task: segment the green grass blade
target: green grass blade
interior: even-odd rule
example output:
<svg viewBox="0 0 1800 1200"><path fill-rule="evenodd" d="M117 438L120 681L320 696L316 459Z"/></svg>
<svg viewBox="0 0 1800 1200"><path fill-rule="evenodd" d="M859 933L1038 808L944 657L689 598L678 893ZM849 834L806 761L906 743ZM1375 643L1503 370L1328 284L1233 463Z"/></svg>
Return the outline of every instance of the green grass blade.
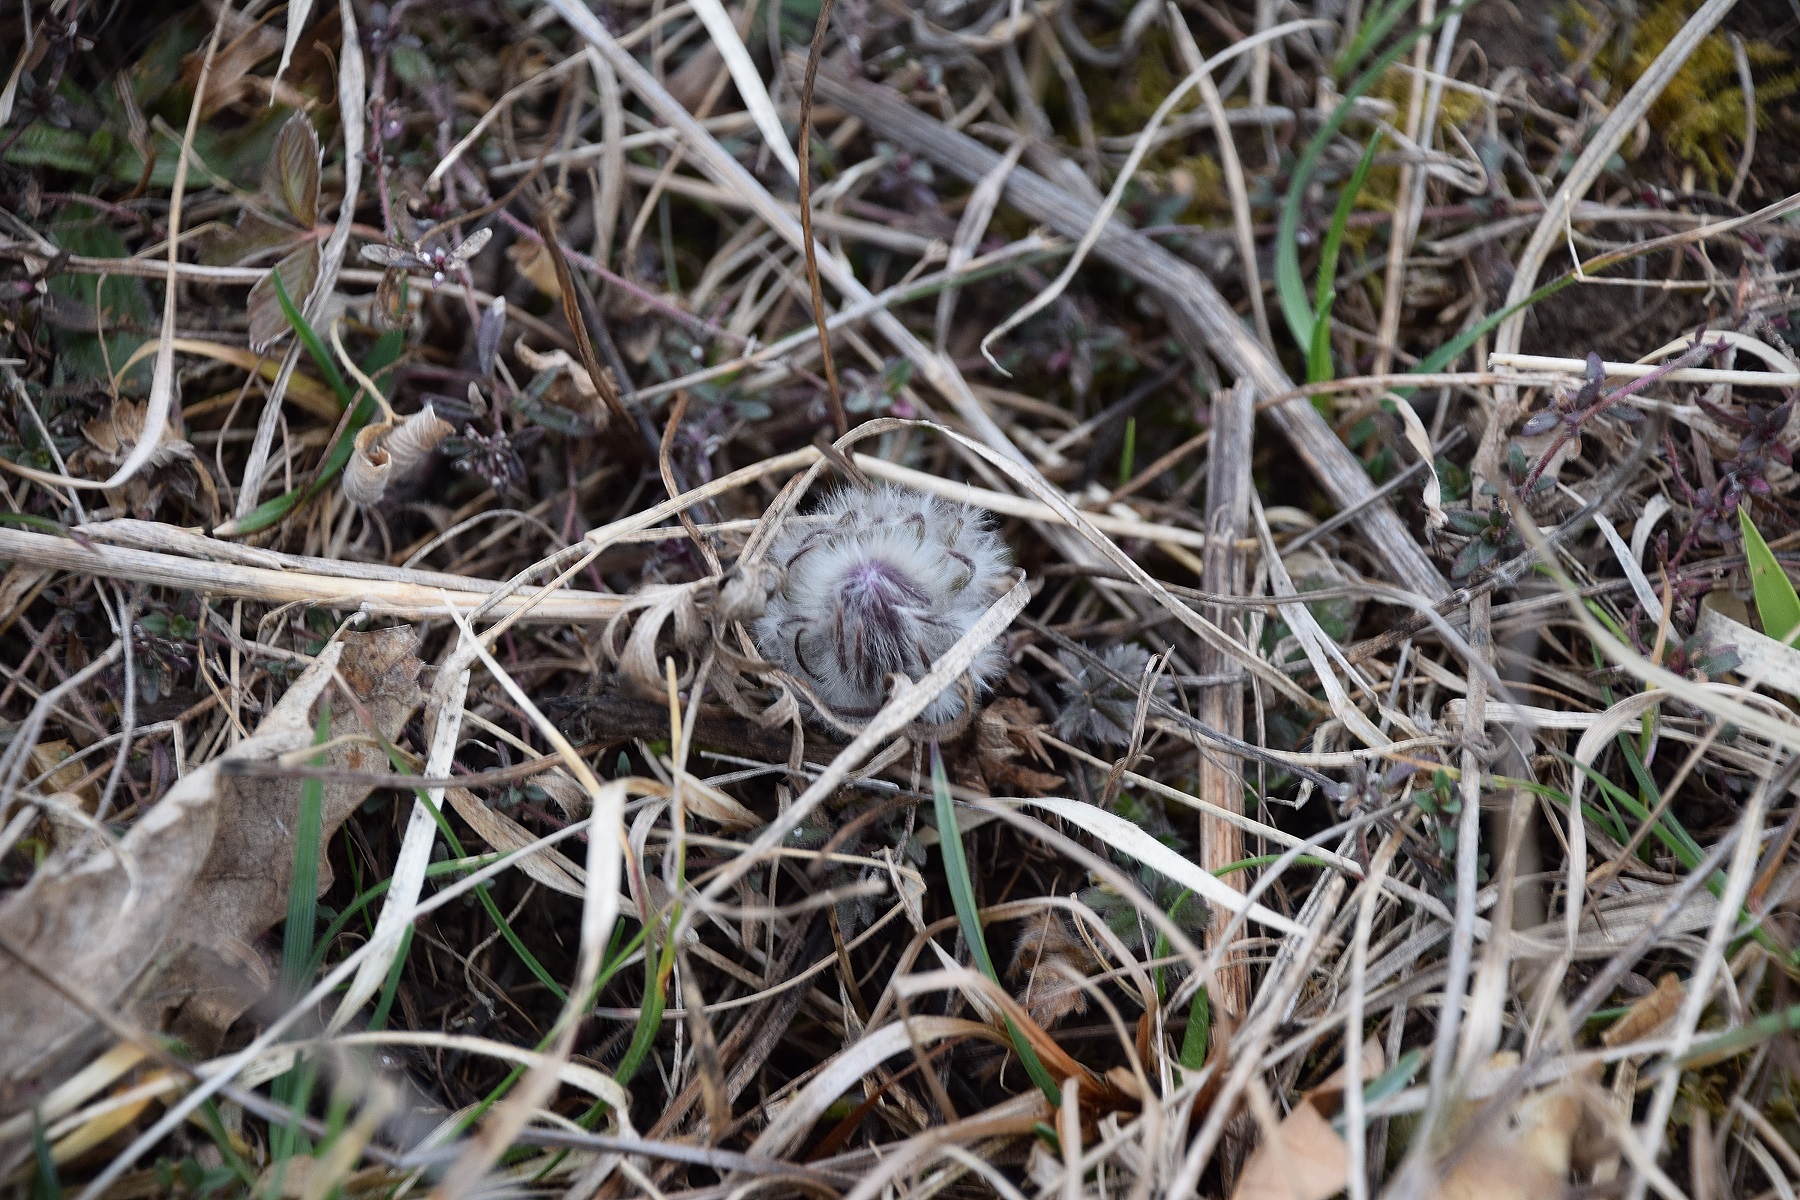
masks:
<svg viewBox="0 0 1800 1200"><path fill-rule="evenodd" d="M305 992L313 957L317 918L318 865L322 832L323 780L309 777L302 785L300 803L295 825L294 851L283 943L281 990L282 1004L291 1004ZM305 1110L312 1088L314 1064L304 1059L274 1083L273 1098L297 1113ZM296 1122L271 1129L271 1155L279 1162L300 1150L299 1126ZM314 745L323 745L330 737L330 707L328 699L321 707L315 726ZM324 767L324 754L313 757L312 766Z"/></svg>
<svg viewBox="0 0 1800 1200"><path fill-rule="evenodd" d="M360 914L365 912L388 891L391 880L381 880L362 892L341 912L337 915L316 940L313 957L306 978L316 977L323 967L332 942ZM425 876L429 879L446 875L477 870L505 856L499 851L466 859L452 859L428 865Z"/></svg>
<svg viewBox="0 0 1800 1200"><path fill-rule="evenodd" d="M233 534L243 536L269 528L318 495L343 469L353 453L355 435L375 417L379 408L372 397L363 396L310 484L263 502L233 524ZM345 406L356 396L347 388L332 359L290 298L277 276L274 290L300 341ZM362 367L372 378L396 361L404 345L400 331L388 331L379 338ZM378 381L384 393L391 391L391 382Z"/></svg>
<svg viewBox="0 0 1800 1200"><path fill-rule="evenodd" d="M1792 583L1750 517L1746 506L1740 505L1738 511L1758 614L1767 635L1780 641L1789 641L1796 628L1800 628L1800 599Z"/></svg>
<svg viewBox="0 0 1800 1200"><path fill-rule="evenodd" d="M999 978L986 944L955 811L938 746L934 740L932 747L932 780L935 808L945 872L957 915L972 956L984 974L998 984ZM1061 1107L1061 1091L1025 1037L1010 1019L1005 1021L1014 1046L1027 1072L1054 1107Z"/></svg>
<svg viewBox="0 0 1800 1200"><path fill-rule="evenodd" d="M35 1168L31 1191L32 1200L62 1200L63 1191L42 1120L40 1111L34 1108L32 1114L32 1146Z"/></svg>
<svg viewBox="0 0 1800 1200"><path fill-rule="evenodd" d="M626 1053L614 1073L614 1079L624 1087L635 1075L653 1046L666 1006L666 986L673 963L674 941L670 937L665 939L661 954L656 956L646 955L646 982L644 998L640 1008L639 1019ZM673 931L675 919L672 915L668 928Z"/></svg>
<svg viewBox="0 0 1800 1200"><path fill-rule="evenodd" d="M216 1101L209 1099L201 1107L196 1115L213 1143L218 1150L225 1165L247 1186L254 1187L258 1175L236 1150L226 1129Z"/></svg>
<svg viewBox="0 0 1800 1200"><path fill-rule="evenodd" d="M1608 796L1634 820L1641 825L1648 819L1650 812L1637 798L1590 766L1579 762L1561 752L1555 753L1583 772L1594 785ZM1684 867L1692 869L1704 856L1696 851L1691 838L1670 823L1666 813L1652 828L1651 833ZM1716 892L1723 881L1723 872L1717 872L1708 886Z"/></svg>
<svg viewBox="0 0 1800 1200"><path fill-rule="evenodd" d="M476 888L474 894L496 926L502 937L539 981L560 1001L567 1000L567 993L517 935L494 899L491 887L484 883ZM456 859L468 858L452 827L424 789L413 788L414 795L432 816ZM397 774L407 776L414 774L410 766L390 743L383 739L380 744Z"/></svg>
<svg viewBox="0 0 1800 1200"><path fill-rule="evenodd" d="M1326 147L1352 116L1354 102L1372 88L1386 72L1419 38L1434 32L1451 14L1464 12L1478 0L1465 0L1447 9L1431 22L1411 30L1393 43L1345 92L1341 101L1307 144L1296 163L1282 207L1276 242L1275 267L1277 291L1283 313L1296 345L1309 352L1312 345L1315 320L1300 273L1297 239L1302 199Z"/></svg>
<svg viewBox="0 0 1800 1200"><path fill-rule="evenodd" d="M1450 340L1418 362L1412 369L1412 373L1425 374L1435 373L1445 369L1479 340L1512 316L1529 308L1585 278L1591 278L1612 267L1659 247L1656 242L1640 243L1643 249L1631 247L1603 254L1538 288L1521 301L1487 317ZM1416 392L1417 388L1396 388L1394 393L1403 399L1408 399Z"/></svg>
<svg viewBox="0 0 1800 1200"><path fill-rule="evenodd" d="M402 931L401 939L391 963L375 1008L367 1027L372 1032L384 1029L397 995L398 988L411 945L414 931L410 925Z"/></svg>
<svg viewBox="0 0 1800 1200"><path fill-rule="evenodd" d="M1398 1092L1407 1086L1423 1061L1423 1051L1416 1048L1402 1054L1388 1070L1364 1086L1364 1104L1372 1105Z"/></svg>
<svg viewBox="0 0 1800 1200"><path fill-rule="evenodd" d="M475 889L475 895L507 944L520 958L536 978L560 1001L567 1000L567 993L518 936L493 897L492 890L486 883ZM427 799L426 803L433 813L454 854L459 858L467 857L447 821ZM422 790L415 794L423 795Z"/></svg>
<svg viewBox="0 0 1800 1200"><path fill-rule="evenodd" d="M1172 948L1166 933L1159 929L1153 945L1153 957L1159 961L1170 957ZM1167 997L1166 978L1166 968L1159 965L1154 969L1152 977L1159 1002ZM1169 907L1168 915L1173 922L1184 907L1194 893L1184 888Z"/></svg>
<svg viewBox="0 0 1800 1200"><path fill-rule="evenodd" d="M1377 43L1390 32L1401 16L1411 5L1414 0L1390 0L1385 6L1379 7L1368 14L1343 52L1333 64L1332 73L1335 78L1340 78L1362 61Z"/></svg>
<svg viewBox="0 0 1800 1200"><path fill-rule="evenodd" d="M37 532L78 541L91 546L91 542L86 538L78 535L65 524L46 517L10 511L0 511L0 525L11 525Z"/></svg>
<svg viewBox="0 0 1800 1200"><path fill-rule="evenodd" d="M579 1011L585 1012L590 1009L616 972L643 944L645 930L641 927L621 948L616 935L599 975L579 1006ZM514 1069L459 1121L458 1133L471 1128L506 1092L524 1072L523 1066ZM577 1121L588 1130L610 1106L597 1099ZM547 1031L533 1049L540 1054L549 1048L554 1034ZM625 1081L616 1071L613 1078L623 1086Z"/></svg>
<svg viewBox="0 0 1800 1200"><path fill-rule="evenodd" d="M322 830L323 780L311 778L304 781L296 824L293 862L283 943L282 982L284 1001L289 1002L305 992L313 957L314 937L316 930L318 865ZM321 707L315 729L315 745L322 745L329 739L330 707L327 700ZM325 757L321 754L313 759L313 766L323 767Z"/></svg>
<svg viewBox="0 0 1800 1200"><path fill-rule="evenodd" d="M1397 1093L1409 1084L1424 1059L1423 1051L1415 1048L1402 1054L1395 1063L1375 1079L1364 1082L1362 1092L1364 1106L1371 1106ZM1332 1122L1333 1128L1342 1135L1346 1130L1344 1116L1341 1112Z"/></svg>
<svg viewBox="0 0 1800 1200"><path fill-rule="evenodd" d="M1639 799L1644 818L1661 806L1663 797L1659 786L1645 764L1638 748L1633 742L1629 734L1621 733L1615 738L1630 771L1640 790ZM1665 812L1659 822L1679 846L1684 865L1691 867L1701 861L1705 851L1671 812Z"/></svg>
<svg viewBox="0 0 1800 1200"><path fill-rule="evenodd" d="M1369 141L1359 162L1342 190L1321 250L1314 302L1315 322L1308 357L1308 383L1327 382L1333 376L1330 352L1329 316L1335 297L1335 279L1347 222L1374 162L1381 138L1379 131Z"/></svg>
<svg viewBox="0 0 1800 1200"><path fill-rule="evenodd" d="M1780 1011L1762 1016L1736 1029L1696 1043L1680 1061L1683 1069L1703 1067L1746 1052L1771 1039L1800 1029L1800 1005L1794 1005Z"/></svg>
<svg viewBox="0 0 1800 1200"><path fill-rule="evenodd" d="M309 322L288 293L279 272L271 272L270 276L278 302L284 315L294 330L297 338L313 360L328 384L338 396L342 407L348 407L354 398L354 394L348 386L332 357Z"/></svg>
<svg viewBox="0 0 1800 1200"><path fill-rule="evenodd" d="M1204 1066L1210 1039L1210 1005L1206 990L1203 986L1197 992L1191 1005L1188 1022L1179 1052L1179 1061L1182 1067L1191 1070L1197 1070Z"/></svg>

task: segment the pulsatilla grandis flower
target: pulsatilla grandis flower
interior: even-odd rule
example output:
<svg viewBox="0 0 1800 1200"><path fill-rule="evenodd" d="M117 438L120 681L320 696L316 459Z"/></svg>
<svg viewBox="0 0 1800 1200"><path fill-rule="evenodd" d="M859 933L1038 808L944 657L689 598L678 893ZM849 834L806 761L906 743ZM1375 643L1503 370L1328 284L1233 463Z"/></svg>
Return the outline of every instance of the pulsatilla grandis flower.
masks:
<svg viewBox="0 0 1800 1200"><path fill-rule="evenodd" d="M793 522L772 544L768 561L783 571L783 581L752 631L762 654L808 684L820 700L841 716L867 717L881 706L893 673L918 679L972 627L1010 581L1010 555L982 512L909 489L885 485L844 488L829 498L811 520ZM1007 668L1004 656L991 644L977 655L963 676L978 695ZM926 722L944 723L963 715L966 689L957 682L940 694L920 715Z"/></svg>

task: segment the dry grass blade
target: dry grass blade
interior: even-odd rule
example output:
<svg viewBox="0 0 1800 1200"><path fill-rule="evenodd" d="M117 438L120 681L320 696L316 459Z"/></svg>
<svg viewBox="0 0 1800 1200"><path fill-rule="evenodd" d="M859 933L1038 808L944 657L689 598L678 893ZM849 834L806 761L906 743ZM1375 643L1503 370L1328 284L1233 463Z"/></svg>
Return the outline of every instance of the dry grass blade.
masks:
<svg viewBox="0 0 1800 1200"><path fill-rule="evenodd" d="M97 1200L431 1195L973 1197L1143 1200L1786 1197L1794 1190L1800 811L1797 301L1800 60L1785 7L1700 0L1575 5L1541 38L1490 6L1417 0L1285 8L1275 0L856 3L202 4L3 8L0 14L0 504L0 1192ZM1292 329L1267 325L1269 283Z"/></svg>
<svg viewBox="0 0 1800 1200"><path fill-rule="evenodd" d="M1239 374L1252 379L1260 394L1271 397L1293 393L1293 386L1271 354L1244 329L1209 279L1200 271L1138 235L1114 225L1103 229L1094 253L1156 291L1168 309L1175 332L1217 356ZM1000 155L906 107L879 88L823 77L818 84L823 94L914 151L929 156L973 182L992 170ZM1371 489L1366 474L1312 407L1285 402L1269 410L1333 499L1345 508L1362 505ZM1440 599L1449 589L1398 519L1385 506L1373 505L1364 510L1358 522L1398 579L1423 595ZM1093 226L1094 209L1071 198L1031 172L1019 168L1007 178L1006 195L1031 218L1046 221L1066 236L1080 238Z"/></svg>
<svg viewBox="0 0 1800 1200"><path fill-rule="evenodd" d="M849 431L831 345L818 263L817 243L814 236L811 196L811 152L814 90L822 53L836 0L822 0L807 58L802 90L799 135L799 152L796 169L799 189L799 211L803 249L820 352L836 433L839 438Z"/></svg>

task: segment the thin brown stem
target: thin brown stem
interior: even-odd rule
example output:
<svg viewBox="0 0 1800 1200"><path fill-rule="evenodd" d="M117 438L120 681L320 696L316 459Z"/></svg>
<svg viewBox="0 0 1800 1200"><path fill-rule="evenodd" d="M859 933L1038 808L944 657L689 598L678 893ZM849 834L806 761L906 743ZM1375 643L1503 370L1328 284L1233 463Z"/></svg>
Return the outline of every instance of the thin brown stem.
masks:
<svg viewBox="0 0 1800 1200"><path fill-rule="evenodd" d="M823 0L809 51L801 98L798 153L798 206L803 235L803 249L832 417L839 438L848 432L848 423L830 344L810 206L810 150L814 88L835 0Z"/></svg>

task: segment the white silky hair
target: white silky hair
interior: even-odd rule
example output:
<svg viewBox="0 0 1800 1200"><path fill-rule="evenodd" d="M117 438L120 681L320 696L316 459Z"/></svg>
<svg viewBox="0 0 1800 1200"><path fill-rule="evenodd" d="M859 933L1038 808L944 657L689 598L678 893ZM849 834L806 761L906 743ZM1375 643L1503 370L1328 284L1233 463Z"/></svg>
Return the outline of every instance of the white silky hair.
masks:
<svg viewBox="0 0 1800 1200"><path fill-rule="evenodd" d="M809 521L789 523L771 546L767 560L783 572L783 582L752 629L761 654L807 683L824 704L845 717L866 717L882 706L889 677L897 671L917 680L973 625L1011 581L1011 556L982 511L889 483L873 487L847 486L828 497ZM1006 670L1006 659L992 644L979 653L964 675L979 696ZM920 717L931 724L952 721L965 711L964 688L955 683L924 709Z"/></svg>

